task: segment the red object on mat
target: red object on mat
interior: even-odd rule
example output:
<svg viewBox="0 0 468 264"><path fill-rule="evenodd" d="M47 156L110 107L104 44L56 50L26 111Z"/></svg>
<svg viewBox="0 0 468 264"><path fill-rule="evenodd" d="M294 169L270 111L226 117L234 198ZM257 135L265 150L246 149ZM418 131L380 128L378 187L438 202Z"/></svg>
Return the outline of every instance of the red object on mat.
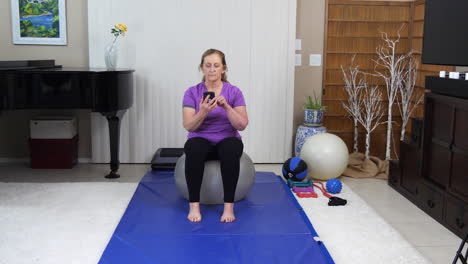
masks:
<svg viewBox="0 0 468 264"><path fill-rule="evenodd" d="M78 155L78 134L76 136L70 139L29 139L30 146L31 168L47 168L56 169L67 168L71 168L77 163Z"/></svg>
<svg viewBox="0 0 468 264"><path fill-rule="evenodd" d="M313 185L321 190L324 196L328 197L326 198L331 198L332 196L327 192L325 187L322 182L318 182L321 186L321 187L315 183Z"/></svg>
<svg viewBox="0 0 468 264"><path fill-rule="evenodd" d="M318 197L317 193L313 192L298 192L296 193L298 197L303 198L316 198Z"/></svg>

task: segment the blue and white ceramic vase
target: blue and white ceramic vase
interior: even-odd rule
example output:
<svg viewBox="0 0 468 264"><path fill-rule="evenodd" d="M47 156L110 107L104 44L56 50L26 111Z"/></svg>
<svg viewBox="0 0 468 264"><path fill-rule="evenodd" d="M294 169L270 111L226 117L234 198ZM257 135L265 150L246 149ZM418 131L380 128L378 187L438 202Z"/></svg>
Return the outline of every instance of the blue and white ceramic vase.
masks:
<svg viewBox="0 0 468 264"><path fill-rule="evenodd" d="M295 146L295 157L299 157L302 147L306 140L310 137L316 134L320 133L324 133L328 130L326 130L326 127L321 126L315 127L301 126L303 125L299 126L296 133Z"/></svg>
<svg viewBox="0 0 468 264"><path fill-rule="evenodd" d="M313 126L311 127L317 126L321 126L323 118L323 110L311 109L304 109L304 125L307 126Z"/></svg>

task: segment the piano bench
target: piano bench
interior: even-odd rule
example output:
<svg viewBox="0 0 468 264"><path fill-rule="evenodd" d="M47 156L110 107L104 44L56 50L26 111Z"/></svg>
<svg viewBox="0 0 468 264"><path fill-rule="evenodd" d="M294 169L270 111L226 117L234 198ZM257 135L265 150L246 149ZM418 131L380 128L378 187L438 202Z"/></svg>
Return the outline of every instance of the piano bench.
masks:
<svg viewBox="0 0 468 264"><path fill-rule="evenodd" d="M78 154L78 135L76 135L70 139L29 139L30 146L31 168L61 169L72 168L77 164Z"/></svg>

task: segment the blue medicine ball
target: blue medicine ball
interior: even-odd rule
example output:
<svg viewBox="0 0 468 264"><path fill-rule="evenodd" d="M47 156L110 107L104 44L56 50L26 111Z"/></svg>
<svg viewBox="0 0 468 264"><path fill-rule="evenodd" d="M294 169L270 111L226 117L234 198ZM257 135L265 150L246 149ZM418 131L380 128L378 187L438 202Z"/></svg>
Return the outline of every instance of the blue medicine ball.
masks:
<svg viewBox="0 0 468 264"><path fill-rule="evenodd" d="M340 193L342 189L342 182L335 178L332 179L328 180L326 184L326 188L329 193L334 194Z"/></svg>
<svg viewBox="0 0 468 264"><path fill-rule="evenodd" d="M282 169L283 176L286 180L290 179L293 181L302 181L307 177L308 171L307 164L301 159L297 157L293 157L284 162Z"/></svg>

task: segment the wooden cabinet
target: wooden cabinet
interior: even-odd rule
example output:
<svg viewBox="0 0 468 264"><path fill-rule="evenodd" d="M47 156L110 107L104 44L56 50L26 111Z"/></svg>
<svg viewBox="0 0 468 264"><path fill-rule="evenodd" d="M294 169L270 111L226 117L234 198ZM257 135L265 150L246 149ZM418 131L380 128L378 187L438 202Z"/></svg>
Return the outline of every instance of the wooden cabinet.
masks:
<svg viewBox="0 0 468 264"><path fill-rule="evenodd" d="M462 234L468 234L468 206L464 203L459 201L459 200L448 197L446 200L446 205L445 212L446 212L444 220L449 226L451 230L456 230Z"/></svg>
<svg viewBox="0 0 468 264"><path fill-rule="evenodd" d="M419 186L420 190L419 199L417 202L419 203L419 207L434 218L439 221L441 221L443 217L444 199L443 191L442 193L436 188L430 186L423 182Z"/></svg>
<svg viewBox="0 0 468 264"><path fill-rule="evenodd" d="M400 143L400 161L391 161L389 180L389 185L405 196L428 214L462 238L466 237L468 230L468 98L451 93L451 85L459 89L463 87L468 91L468 81L447 79L435 77L426 77L426 88L438 92L426 94L425 103L425 113L423 121L423 132L420 147L416 142L417 138L413 137ZM442 90L444 94L438 93Z"/></svg>
<svg viewBox="0 0 468 264"><path fill-rule="evenodd" d="M420 161L420 152L416 142L406 141L400 144L400 163L402 168L400 172L400 184L402 188L412 195L416 195L418 192L418 188L419 180L418 175L420 175L420 170L421 166Z"/></svg>
<svg viewBox="0 0 468 264"><path fill-rule="evenodd" d="M421 149L416 140L414 141L408 139L400 142L400 160L391 160L389 166L389 175L388 184L412 201L418 199L421 188L420 183L422 182L420 177L421 165Z"/></svg>
<svg viewBox="0 0 468 264"><path fill-rule="evenodd" d="M457 107L456 106L454 128L454 137L452 149L451 172L448 188L449 192L461 199L465 202L468 203L468 130L468 105L461 106ZM468 99L466 103L468 104Z"/></svg>

